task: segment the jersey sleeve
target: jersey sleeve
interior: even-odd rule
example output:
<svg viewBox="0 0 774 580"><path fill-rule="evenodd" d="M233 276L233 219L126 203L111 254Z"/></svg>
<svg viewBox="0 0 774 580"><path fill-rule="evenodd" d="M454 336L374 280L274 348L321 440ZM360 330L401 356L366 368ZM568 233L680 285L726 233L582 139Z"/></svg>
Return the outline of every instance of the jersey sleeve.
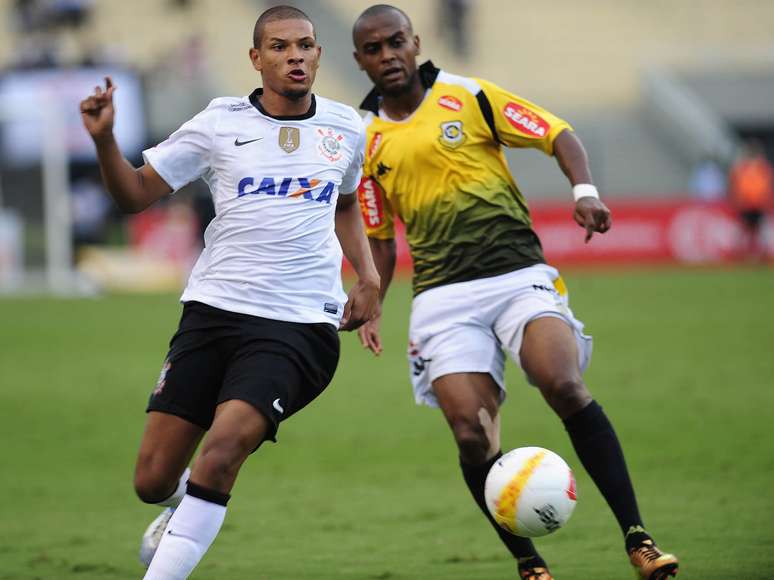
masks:
<svg viewBox="0 0 774 580"><path fill-rule="evenodd" d="M213 126L216 113L212 105L185 123L164 141L149 149L143 151L143 160L155 170L175 192L187 184L205 175L210 168L213 137Z"/></svg>
<svg viewBox="0 0 774 580"><path fill-rule="evenodd" d="M538 149L549 155L553 155L553 142L558 135L566 129L572 130L571 125L565 121L531 102L507 91L493 83L476 78L491 108L492 121L498 140L506 146L517 148L531 148Z"/></svg>
<svg viewBox="0 0 774 580"><path fill-rule="evenodd" d="M342 179L341 185L339 189L342 194L350 194L356 192L362 177L362 169L364 161L365 150L366 130L361 121L359 121L359 131L358 140L353 158Z"/></svg>
<svg viewBox="0 0 774 580"><path fill-rule="evenodd" d="M363 176L357 189L359 202L367 236L371 238L384 240L393 239L395 235L393 210L385 194L384 190L372 176Z"/></svg>

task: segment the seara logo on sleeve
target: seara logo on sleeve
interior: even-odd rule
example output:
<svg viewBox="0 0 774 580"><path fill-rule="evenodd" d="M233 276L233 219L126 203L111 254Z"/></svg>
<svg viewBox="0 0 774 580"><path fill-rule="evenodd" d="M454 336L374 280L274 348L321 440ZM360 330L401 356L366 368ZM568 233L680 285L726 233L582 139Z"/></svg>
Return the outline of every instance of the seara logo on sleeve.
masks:
<svg viewBox="0 0 774 580"><path fill-rule="evenodd" d="M452 111L459 112L463 107L463 103L457 98L451 95L442 95L438 100L438 105L442 107Z"/></svg>
<svg viewBox="0 0 774 580"><path fill-rule="evenodd" d="M367 228L373 228L381 226L384 220L384 213L382 199L383 191L377 182L371 177L364 177L361 182L358 188L358 197L362 215Z"/></svg>
<svg viewBox="0 0 774 580"><path fill-rule="evenodd" d="M283 177L279 178L269 177L263 177L258 186L254 187L258 177L244 177L239 181L237 195L238 199L247 195L261 195L291 198L300 198L327 204L331 204L331 198L335 190L335 183L312 178L292 177Z"/></svg>
<svg viewBox="0 0 774 580"><path fill-rule="evenodd" d="M530 137L544 138L550 129L549 123L532 110L513 102L508 102L502 111L508 121L517 131Z"/></svg>
<svg viewBox="0 0 774 580"><path fill-rule="evenodd" d="M373 136L371 140L370 144L368 148L368 157L372 157L378 149L382 141L382 133L376 132Z"/></svg>

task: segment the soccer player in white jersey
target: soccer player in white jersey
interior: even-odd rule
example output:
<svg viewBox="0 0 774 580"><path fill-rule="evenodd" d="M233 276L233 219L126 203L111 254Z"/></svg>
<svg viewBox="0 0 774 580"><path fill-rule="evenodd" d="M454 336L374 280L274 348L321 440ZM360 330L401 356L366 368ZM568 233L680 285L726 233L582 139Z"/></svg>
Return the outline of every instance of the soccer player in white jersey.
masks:
<svg viewBox="0 0 774 580"><path fill-rule="evenodd" d="M153 580L186 579L216 537L223 521L230 492L243 461L267 439L274 440L280 422L310 403L330 383L340 355L337 329L351 330L374 317L378 307L379 280L364 232L354 193L360 178L364 143L361 119L352 108L310 93L321 53L311 21L302 11L282 5L265 11L256 22L250 58L264 85L244 98L218 98L159 145L144 152L145 165L136 170L121 154L113 135L112 81L81 103L82 121L95 142L103 179L120 209L136 213L202 176L211 190L217 214L205 232L205 245L182 296L183 315L148 406L148 416L136 466L134 487L141 500L170 508L149 527L140 556L150 565L144 578ZM347 297L342 288L340 273L342 250L353 266L359 278ZM200 452L190 471L187 467L203 436Z"/></svg>

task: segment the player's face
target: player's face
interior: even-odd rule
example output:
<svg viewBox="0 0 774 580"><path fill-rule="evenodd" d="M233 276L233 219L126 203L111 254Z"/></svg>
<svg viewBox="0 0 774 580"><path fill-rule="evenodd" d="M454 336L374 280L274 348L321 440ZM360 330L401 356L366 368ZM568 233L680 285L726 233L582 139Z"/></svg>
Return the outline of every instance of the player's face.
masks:
<svg viewBox="0 0 774 580"><path fill-rule="evenodd" d="M297 100L307 95L311 89L319 63L321 48L316 42L312 24L305 19L291 19L268 22L264 28L260 47L251 49L250 55L254 68L261 73L264 91L272 91L292 100Z"/></svg>
<svg viewBox="0 0 774 580"><path fill-rule="evenodd" d="M420 44L418 36L413 35L409 25L399 12L387 12L364 20L358 26L355 36L356 49L354 56L361 69L365 71L378 90L384 95L399 95L408 91L417 78L416 56L420 53Z"/></svg>

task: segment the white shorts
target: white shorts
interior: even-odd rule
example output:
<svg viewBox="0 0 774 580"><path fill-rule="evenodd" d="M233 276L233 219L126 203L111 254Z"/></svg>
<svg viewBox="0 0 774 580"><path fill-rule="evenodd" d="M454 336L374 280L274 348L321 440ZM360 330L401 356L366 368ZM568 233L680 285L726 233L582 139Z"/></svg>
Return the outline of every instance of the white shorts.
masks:
<svg viewBox="0 0 774 580"><path fill-rule="evenodd" d="M432 388L432 381L446 374L469 372L489 373L501 388L501 403L505 396L504 370L506 350L520 367L520 351L525 327L531 321L542 317L551 316L565 320L574 331L577 340L580 371L585 371L591 358L592 338L583 333L583 324L574 317L569 307L567 290L557 270L543 263L498 276L440 286L423 292L413 300L410 323L408 359L416 403L437 407L438 403Z"/></svg>

